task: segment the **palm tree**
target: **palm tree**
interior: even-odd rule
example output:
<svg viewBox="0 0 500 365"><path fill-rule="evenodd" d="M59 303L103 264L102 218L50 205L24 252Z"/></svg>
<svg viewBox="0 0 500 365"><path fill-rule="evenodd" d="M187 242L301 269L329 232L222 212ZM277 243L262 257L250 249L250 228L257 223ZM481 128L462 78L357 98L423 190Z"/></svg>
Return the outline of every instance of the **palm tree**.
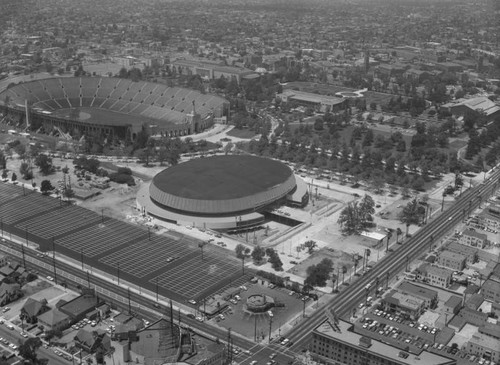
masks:
<svg viewBox="0 0 500 365"><path fill-rule="evenodd" d="M386 238L387 238L386 247L386 251L390 250L389 249L389 243L390 239L392 236L392 232L389 231Z"/></svg>
<svg viewBox="0 0 500 365"><path fill-rule="evenodd" d="M397 242L399 245L399 235L403 234L402 233L402 231L399 227L396 229L396 234Z"/></svg>
<svg viewBox="0 0 500 365"><path fill-rule="evenodd" d="M342 274L343 276L342 281L344 284L345 280L345 274L346 274L348 270L346 265L342 265Z"/></svg>
<svg viewBox="0 0 500 365"><path fill-rule="evenodd" d="M408 236L409 226L413 224L417 226L420 222L422 214L420 208L418 204L417 199L414 199L405 206L401 212L399 217L401 222L406 224L406 236Z"/></svg>

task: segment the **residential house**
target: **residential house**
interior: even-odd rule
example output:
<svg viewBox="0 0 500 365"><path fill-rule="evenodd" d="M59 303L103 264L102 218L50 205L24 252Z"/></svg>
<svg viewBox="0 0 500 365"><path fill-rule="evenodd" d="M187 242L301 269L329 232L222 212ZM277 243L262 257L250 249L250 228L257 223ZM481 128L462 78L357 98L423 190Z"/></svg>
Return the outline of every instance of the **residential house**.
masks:
<svg viewBox="0 0 500 365"><path fill-rule="evenodd" d="M25 322L32 324L37 322L37 317L42 314L50 310L50 308L47 304L47 300L43 299L39 301L34 299L30 297L26 301L20 311L20 316L23 317Z"/></svg>
<svg viewBox="0 0 500 365"><path fill-rule="evenodd" d="M4 306L9 303L16 300L21 297L23 296L23 294L21 290L20 285L16 283L9 284L2 282L0 285L0 306Z"/></svg>
<svg viewBox="0 0 500 365"><path fill-rule="evenodd" d="M80 296L62 305L58 308L61 312L67 314L71 319L72 323L77 322L85 318L86 318L86 314L95 310L95 308L103 304L103 302L100 298L95 295L93 291L86 291Z"/></svg>
<svg viewBox="0 0 500 365"><path fill-rule="evenodd" d="M485 299L493 302L500 303L500 282L493 280L491 278L484 282L484 283L481 289L481 293L484 297Z"/></svg>
<svg viewBox="0 0 500 365"><path fill-rule="evenodd" d="M62 312L57 309L53 309L38 316L38 324L44 326L45 331L52 330L57 330L61 331L69 327L71 322L71 318L66 314Z"/></svg>
<svg viewBox="0 0 500 365"><path fill-rule="evenodd" d="M89 331L84 329L80 329L74 338L76 348L77 347L88 353L95 353L100 347L104 353L108 353L111 348L111 340L105 331L100 329Z"/></svg>
<svg viewBox="0 0 500 365"><path fill-rule="evenodd" d="M4 254L0 253L0 267L2 267L8 264L8 256Z"/></svg>
<svg viewBox="0 0 500 365"><path fill-rule="evenodd" d="M387 294L382 301L383 306L385 311L393 313L395 312L399 312L413 320L417 320L420 316L425 310L425 301L414 296L409 294L403 293L394 290Z"/></svg>
<svg viewBox="0 0 500 365"><path fill-rule="evenodd" d="M474 247L483 248L487 245L487 235L483 233L477 232L470 229L466 229L462 234L460 238L460 243L470 246Z"/></svg>
<svg viewBox="0 0 500 365"><path fill-rule="evenodd" d="M439 253L437 263L438 265L446 267L450 269L458 271L462 271L465 267L467 259L465 255L464 255L447 250L445 250Z"/></svg>

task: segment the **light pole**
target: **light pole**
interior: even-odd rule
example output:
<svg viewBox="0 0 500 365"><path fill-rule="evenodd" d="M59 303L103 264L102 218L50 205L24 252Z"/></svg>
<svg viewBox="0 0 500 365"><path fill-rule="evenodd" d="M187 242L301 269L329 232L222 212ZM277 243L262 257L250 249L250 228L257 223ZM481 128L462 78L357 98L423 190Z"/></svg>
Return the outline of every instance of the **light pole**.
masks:
<svg viewBox="0 0 500 365"><path fill-rule="evenodd" d="M83 250L81 249L80 251L81 265L82 270L84 270L83 254Z"/></svg>
<svg viewBox="0 0 500 365"><path fill-rule="evenodd" d="M117 284L120 285L120 264L118 261L117 266Z"/></svg>
<svg viewBox="0 0 500 365"><path fill-rule="evenodd" d="M156 288L156 302L160 301L159 300L158 285L158 277L156 277L155 290Z"/></svg>

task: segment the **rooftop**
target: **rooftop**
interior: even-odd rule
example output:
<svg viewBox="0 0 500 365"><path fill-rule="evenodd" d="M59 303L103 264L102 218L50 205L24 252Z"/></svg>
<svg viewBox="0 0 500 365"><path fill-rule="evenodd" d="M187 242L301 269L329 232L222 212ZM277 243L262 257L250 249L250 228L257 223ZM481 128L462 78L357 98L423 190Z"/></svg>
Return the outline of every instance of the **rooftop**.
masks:
<svg viewBox="0 0 500 365"><path fill-rule="evenodd" d="M412 295L395 291L393 291L383 299L387 302L392 303L411 310L417 310L423 306L424 302L423 300L416 297Z"/></svg>
<svg viewBox="0 0 500 365"><path fill-rule="evenodd" d="M459 261L466 260L466 256L462 254L458 253L448 250L443 250L439 255L440 258L446 259L455 260Z"/></svg>
<svg viewBox="0 0 500 365"><path fill-rule="evenodd" d="M438 293L434 290L422 287L418 285L416 285L407 281L403 281L399 287L398 286L398 290L404 293L410 293L418 296L427 298L427 299L431 300L437 297Z"/></svg>
<svg viewBox="0 0 500 365"><path fill-rule="evenodd" d="M324 322L314 330L316 332L326 337L332 338L339 342L348 344L348 346L354 346L363 347L363 352L373 354L377 357L382 357L402 364L415 365L425 365L432 364L436 365L441 364L451 364L455 362L444 357L425 351L419 354L418 356L411 354L405 359L399 356L401 350L397 348L375 340L371 339L371 347L364 347L359 345L362 338L366 340L366 337L352 331L353 325L345 321L341 320L338 323L338 327L339 331L333 329L327 320Z"/></svg>
<svg viewBox="0 0 500 365"><path fill-rule="evenodd" d="M466 236L478 238L485 240L487 240L487 235L483 233L478 232L468 229L464 231L463 230L463 235Z"/></svg>

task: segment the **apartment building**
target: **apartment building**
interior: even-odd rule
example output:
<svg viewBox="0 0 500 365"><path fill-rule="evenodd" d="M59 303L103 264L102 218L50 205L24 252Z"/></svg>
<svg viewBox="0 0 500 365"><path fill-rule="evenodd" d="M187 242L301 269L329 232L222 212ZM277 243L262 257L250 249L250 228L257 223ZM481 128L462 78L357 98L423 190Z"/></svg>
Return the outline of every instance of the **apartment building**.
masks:
<svg viewBox="0 0 500 365"><path fill-rule="evenodd" d="M487 245L488 239L487 241L487 236L486 234L477 232L470 229L466 229L468 230L463 231L462 235L460 238L460 243L470 246L474 247L483 248Z"/></svg>
<svg viewBox="0 0 500 365"><path fill-rule="evenodd" d="M438 267L427 264L422 264L417 270L417 278L430 284L430 285L439 287L446 288L451 284L451 282L453 271L448 269Z"/></svg>
<svg viewBox="0 0 500 365"><path fill-rule="evenodd" d="M447 250L443 250L439 255L437 260L437 264L456 271L461 271L465 268L467 257L464 255Z"/></svg>
<svg viewBox="0 0 500 365"><path fill-rule="evenodd" d="M500 361L500 350L499 343L498 339L490 336L483 333L475 333L467 343L467 352L494 362Z"/></svg>
<svg viewBox="0 0 500 365"><path fill-rule="evenodd" d="M500 303L500 282L490 279L488 279L483 285L481 289L481 294L483 295L485 299L493 302Z"/></svg>

